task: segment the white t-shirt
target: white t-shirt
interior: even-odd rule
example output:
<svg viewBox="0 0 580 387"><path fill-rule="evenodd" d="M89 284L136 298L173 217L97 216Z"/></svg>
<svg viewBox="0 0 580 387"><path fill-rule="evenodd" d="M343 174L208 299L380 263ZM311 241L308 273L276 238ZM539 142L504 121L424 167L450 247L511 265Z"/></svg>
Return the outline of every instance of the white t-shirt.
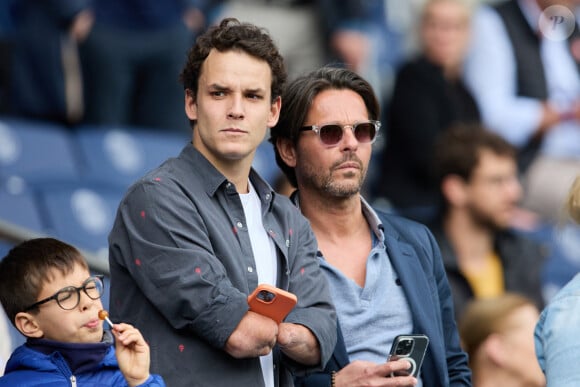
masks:
<svg viewBox="0 0 580 387"><path fill-rule="evenodd" d="M268 235L262 223L261 206L260 200L252 184L249 181L249 193L239 195L243 206L248 230L257 270L258 278L259 283L265 283L275 286L277 275L277 263L276 252L273 240ZM274 387L274 374L272 353L260 357L262 371L266 387Z"/></svg>

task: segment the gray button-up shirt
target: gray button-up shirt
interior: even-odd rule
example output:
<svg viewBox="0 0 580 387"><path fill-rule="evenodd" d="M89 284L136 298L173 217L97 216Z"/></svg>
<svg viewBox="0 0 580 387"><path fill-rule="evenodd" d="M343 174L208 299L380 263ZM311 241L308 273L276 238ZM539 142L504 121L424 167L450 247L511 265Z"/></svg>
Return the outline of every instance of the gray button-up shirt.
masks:
<svg viewBox="0 0 580 387"><path fill-rule="evenodd" d="M168 386L263 386L259 358L235 359L223 350L224 345L248 309L247 296L258 284L254 258L249 237L242 205L235 187L192 145L187 145L177 158L170 159L133 185L121 202L113 229L109 237L111 276L111 315L113 320L134 324L141 331L151 347L151 370L163 376ZM319 267L316 256L317 244L308 222L287 198L277 194L252 170L250 178L261 200L263 225L276 246L278 258L278 286L297 295L298 303L285 321L302 324L311 330L320 343L323 364L329 359L336 341L336 321L327 283ZM306 368L291 361L275 349L274 358L276 385L292 386L290 371L302 373Z"/></svg>

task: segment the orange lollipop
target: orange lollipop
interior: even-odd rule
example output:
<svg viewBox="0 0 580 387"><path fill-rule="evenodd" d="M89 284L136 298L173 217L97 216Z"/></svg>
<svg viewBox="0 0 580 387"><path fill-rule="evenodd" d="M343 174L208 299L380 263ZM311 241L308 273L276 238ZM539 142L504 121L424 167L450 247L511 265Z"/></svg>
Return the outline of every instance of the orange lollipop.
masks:
<svg viewBox="0 0 580 387"><path fill-rule="evenodd" d="M109 318L108 317L108 312L105 310L100 310L98 313L98 318L101 320L105 320L113 329L113 324Z"/></svg>

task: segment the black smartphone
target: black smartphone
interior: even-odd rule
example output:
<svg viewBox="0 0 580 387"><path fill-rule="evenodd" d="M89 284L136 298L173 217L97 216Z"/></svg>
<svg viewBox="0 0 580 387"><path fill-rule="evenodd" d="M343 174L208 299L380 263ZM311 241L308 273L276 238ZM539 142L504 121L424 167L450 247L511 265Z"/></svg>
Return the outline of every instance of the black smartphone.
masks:
<svg viewBox="0 0 580 387"><path fill-rule="evenodd" d="M390 375L393 376L404 376L411 375L418 378L423 361L429 342L429 338L423 334L409 334L407 335L399 335L395 337L390 352L389 361L393 360L404 359L408 361L412 365L407 371L400 371Z"/></svg>

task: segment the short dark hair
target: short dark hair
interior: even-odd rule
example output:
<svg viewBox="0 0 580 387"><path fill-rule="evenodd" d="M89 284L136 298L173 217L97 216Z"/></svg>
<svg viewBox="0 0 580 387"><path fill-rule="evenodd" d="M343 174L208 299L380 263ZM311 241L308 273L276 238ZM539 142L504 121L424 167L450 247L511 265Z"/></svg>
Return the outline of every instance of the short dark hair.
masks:
<svg viewBox="0 0 580 387"><path fill-rule="evenodd" d="M198 37L194 45L189 51L186 63L180 75L180 79L185 90L190 90L195 99L197 95L202 66L212 49L222 52L233 50L244 52L251 56L267 62L272 72L271 92L272 102L281 95L287 79L287 74L284 60L273 40L265 29L256 26L250 23L243 23L234 18L226 18L218 25L210 27L207 31Z"/></svg>
<svg viewBox="0 0 580 387"><path fill-rule="evenodd" d="M292 140L296 145L300 129L304 124L308 113L315 97L323 91L331 89L342 89L351 90L359 94L364 101L370 120L378 120L380 116L380 108L378 99L371 86L366 80L356 73L348 69L326 66L299 77L290 83L282 96L282 106L278 123L270 131L271 136L269 140L274 146L277 163L293 186L297 188L297 181L294 168L288 166L280 157L276 144L279 139Z"/></svg>
<svg viewBox="0 0 580 387"><path fill-rule="evenodd" d="M501 136L489 130L480 124L455 124L442 133L436 141L434 148L434 169L437 182L441 183L446 176L453 175L457 175L466 181L470 180L480 160L482 151L487 150L497 155L512 158L516 161L516 149Z"/></svg>
<svg viewBox="0 0 580 387"><path fill-rule="evenodd" d="M88 270L88 265L81 253L73 246L53 238L36 238L24 242L12 248L0 263L0 301L6 313L13 324L16 314L23 311L27 307L35 303L45 283L51 280L54 269L65 275L74 270L76 264Z"/></svg>

